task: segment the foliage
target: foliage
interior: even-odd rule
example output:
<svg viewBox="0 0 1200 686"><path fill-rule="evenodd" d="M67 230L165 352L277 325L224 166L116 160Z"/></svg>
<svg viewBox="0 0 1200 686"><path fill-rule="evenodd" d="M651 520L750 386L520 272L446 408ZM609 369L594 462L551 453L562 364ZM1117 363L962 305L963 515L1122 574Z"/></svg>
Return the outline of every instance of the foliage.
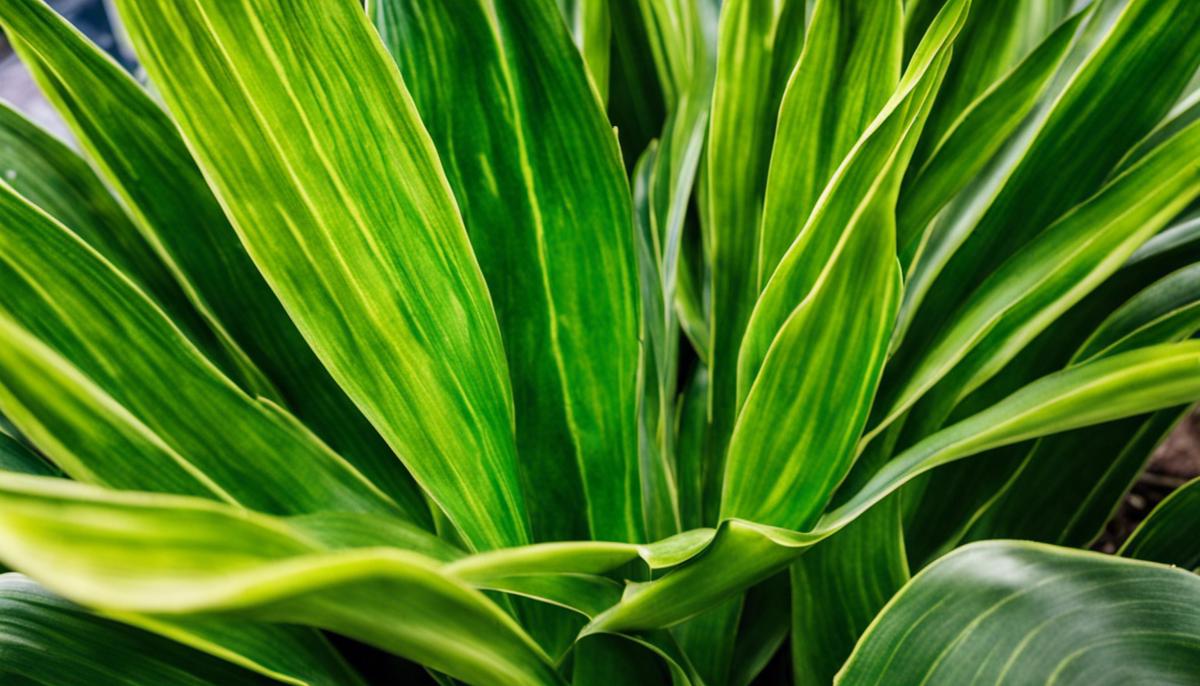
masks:
<svg viewBox="0 0 1200 686"><path fill-rule="evenodd" d="M0 25L74 135L77 151L0 105L0 562L15 571L0 576L0 679L17 684L603 684L1186 683L1200 673L1198 482L1167 498L1115 557L1086 552L1159 441L1200 393L1200 112L1200 4L1190 0L724 0L373 0L115 1L149 83L138 82L39 0L0 0Z"/></svg>

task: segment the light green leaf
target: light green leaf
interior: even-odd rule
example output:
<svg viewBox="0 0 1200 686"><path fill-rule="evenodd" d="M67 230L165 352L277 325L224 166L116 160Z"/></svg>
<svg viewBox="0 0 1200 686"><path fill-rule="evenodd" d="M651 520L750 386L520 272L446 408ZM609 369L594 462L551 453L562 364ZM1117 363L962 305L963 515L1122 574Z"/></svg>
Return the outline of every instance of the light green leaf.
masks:
<svg viewBox="0 0 1200 686"><path fill-rule="evenodd" d="M1108 684L1139 683L1188 683L1200 668L1200 617L1192 610L1200 598L1200 577L1164 566L1031 543L999 541L971 545L946 556L914 578L876 619L835 681L843 685L910 683L957 684L973 681L1017 683Z"/></svg>
<svg viewBox="0 0 1200 686"><path fill-rule="evenodd" d="M284 13L262 0L212 13L199 3L154 2L117 2L132 40L250 255L323 363L473 547L486 548L527 542L530 531L516 468L511 391L499 333L483 279L435 151L396 68L359 7L345 2L299 5Z"/></svg>
<svg viewBox="0 0 1200 686"><path fill-rule="evenodd" d="M118 65L40 0L0 0L0 21L48 98L55 104L103 178L117 192L147 242L154 247L223 344L228 358L214 358L230 377L250 393L282 401L326 441L403 507L415 521L428 522L428 505L409 475L397 463L395 455L341 390L311 350L239 240L169 115Z"/></svg>
<svg viewBox="0 0 1200 686"><path fill-rule="evenodd" d="M1177 489L1161 502L1140 525L1122 547L1119 554L1127 557L1169 564L1193 571L1200 570L1200 543L1196 534L1197 515L1200 511L1200 480L1193 480Z"/></svg>
<svg viewBox="0 0 1200 686"><path fill-rule="evenodd" d="M987 409L938 432L890 460L855 493L825 515L810 531L794 531L733 519L724 521L705 549L657 580L629 585L620 603L594 619L584 632L643 630L677 623L786 567L809 547L834 534L909 481L930 469L1003 445L1189 402L1200 397L1200 340L1133 350L1042 378Z"/></svg>
<svg viewBox="0 0 1200 686"><path fill-rule="evenodd" d="M601 102L606 102L609 84L610 60L610 49L612 25L609 10L609 0L558 0L559 5L568 24L573 39L584 59L588 74Z"/></svg>
<svg viewBox="0 0 1200 686"><path fill-rule="evenodd" d="M818 0L813 11L806 43L782 97L770 161L758 247L757 284L761 291L815 208L821 194L854 145L891 98L901 77L903 11L900 0Z"/></svg>
<svg viewBox="0 0 1200 686"><path fill-rule="evenodd" d="M721 508L722 518L737 517L765 524L800 529L810 526L851 464L882 367L900 295L900 276L894 253L895 239L894 208L902 173L944 69L968 3L955 0L939 17L896 93L841 166L808 221L768 283L747 326L738 361L738 397L742 405L729 447Z"/></svg>
<svg viewBox="0 0 1200 686"><path fill-rule="evenodd" d="M218 613L263 621L308 625L329 629L421 663L469 683L521 685L561 683L544 654L509 616L479 593L440 570L438 561L415 552L380 547L331 550L280 520L190 498L106 491L61 480L0 474L0 558L72 600L109 612L140 614L169 621L176 616Z"/></svg>
<svg viewBox="0 0 1200 686"><path fill-rule="evenodd" d="M148 488L196 491L195 478L203 481L208 491L248 507L275 513L301 513L332 509L400 514L392 501L288 414L271 410L244 394L216 369L136 286L73 234L0 183L0 288L7 296L0 301L2 351L0 358L0 410L68 472L102 481L130 479ZM105 452L119 446L130 454Z"/></svg>
<svg viewBox="0 0 1200 686"><path fill-rule="evenodd" d="M373 19L412 91L416 106L440 153L496 309L512 379L522 479L536 539L545 540L580 538L633 541L644 538L636 439L638 302L629 193L615 141L557 11L549 0L445 3L410 0L378 0Z"/></svg>

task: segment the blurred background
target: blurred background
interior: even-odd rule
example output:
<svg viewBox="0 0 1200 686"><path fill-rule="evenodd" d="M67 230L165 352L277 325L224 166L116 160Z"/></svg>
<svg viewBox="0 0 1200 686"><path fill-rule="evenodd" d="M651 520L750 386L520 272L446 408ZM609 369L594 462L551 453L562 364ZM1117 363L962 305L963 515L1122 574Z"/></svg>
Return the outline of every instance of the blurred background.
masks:
<svg viewBox="0 0 1200 686"><path fill-rule="evenodd" d="M1105 552L1113 552L1153 507L1174 489L1200 474L1200 412L1193 412L1175 430L1153 455L1145 471L1128 494L1094 547ZM6 38L0 33L0 98L10 103L44 128L71 144L71 137L65 125L50 105L41 95L28 73L16 58ZM49 0L49 4L135 75L139 76L136 60L122 36L119 22L112 21L107 0Z"/></svg>

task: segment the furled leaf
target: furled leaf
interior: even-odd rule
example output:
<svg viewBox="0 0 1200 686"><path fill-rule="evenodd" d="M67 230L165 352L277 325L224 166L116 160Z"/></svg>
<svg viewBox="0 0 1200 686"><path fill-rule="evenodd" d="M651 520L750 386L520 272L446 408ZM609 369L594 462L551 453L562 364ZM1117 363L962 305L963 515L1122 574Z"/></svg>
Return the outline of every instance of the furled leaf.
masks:
<svg viewBox="0 0 1200 686"><path fill-rule="evenodd" d="M285 12L262 0L209 13L202 5L155 2L117 2L136 48L251 256L323 363L470 543L479 549L527 542L530 528L517 474L511 392L499 332L487 290L435 151L396 68L360 8L353 3L298 3Z"/></svg>
<svg viewBox="0 0 1200 686"><path fill-rule="evenodd" d="M310 427L401 505L415 521L428 521L428 506L410 476L396 464L396 457L337 384L312 351L244 248L171 118L126 72L40 0L3 0L0 4L0 20L26 64L64 118L102 176L125 203L137 227L170 269L223 344L229 363L216 359L233 380L255 395L282 401Z"/></svg>
<svg viewBox="0 0 1200 686"><path fill-rule="evenodd" d="M54 460L62 457L64 470L81 478L93 474L98 481L130 479L144 487L179 490L168 485L194 484L182 490L193 494L197 478L230 500L247 507L275 513L302 513L333 509L399 514L395 504L291 416L249 397L222 375L137 287L74 234L0 184L0 287L6 295L0 302L4 354L0 356L0 382L7 389L0 401L4 413ZM129 454L104 452L118 446L131 450Z"/></svg>
<svg viewBox="0 0 1200 686"><path fill-rule="evenodd" d="M550 0L444 3L409 0L378 0L373 20L405 77L423 121L438 148L494 303L513 381L517 440L525 492L536 539L545 540L580 538L632 541L643 539L636 437L638 302L629 194L615 139L589 86L585 70Z"/></svg>
<svg viewBox="0 0 1200 686"><path fill-rule="evenodd" d="M891 602L863 637L835 683L847 685L908 683L955 684L970 682L1105 684L1136 683L1187 683L1200 667L1200 618L1192 609L1200 599L1200 577L1164 566L1031 543L1000 541L973 544L946 556L914 578Z"/></svg>

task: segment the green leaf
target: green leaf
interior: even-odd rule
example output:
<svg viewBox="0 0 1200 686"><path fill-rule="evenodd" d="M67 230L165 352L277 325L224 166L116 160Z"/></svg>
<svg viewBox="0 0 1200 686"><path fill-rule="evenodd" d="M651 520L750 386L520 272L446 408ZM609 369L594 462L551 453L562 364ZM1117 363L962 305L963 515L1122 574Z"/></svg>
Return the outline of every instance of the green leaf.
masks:
<svg viewBox="0 0 1200 686"><path fill-rule="evenodd" d="M1200 63L1200 34L1193 30L1200 17L1200 5L1184 0L1102 0L1094 6L1073 47L1039 103L989 165L938 217L937 250L926 250L906 290L904 311L916 313L896 354L899 373L936 345L936 339L962 320L954 315L979 286L1065 213L1100 189L1125 153L1161 120ZM880 410L891 410L897 389L892 387ZM885 389L907 381L902 378L884 380Z"/></svg>
<svg viewBox="0 0 1200 686"><path fill-rule="evenodd" d="M926 229L939 211L981 171L1035 105L1066 55L1081 21L1087 13L1082 11L1061 25L1027 57L965 108L935 143L934 147L913 161L900 197L897 220L898 244L902 266L909 267L922 248L927 236ZM926 130L923 140L932 138L932 132ZM1004 3L988 3L992 8Z"/></svg>
<svg viewBox="0 0 1200 686"><path fill-rule="evenodd" d="M1055 8L1046 0L1010 0L1006 2L983 2L973 3L937 100L931 112L920 142L914 152L914 162L919 165L924 163L931 152L964 111L1030 51L1061 18L1062 8ZM910 26L908 31L914 31L919 26Z"/></svg>
<svg viewBox="0 0 1200 686"><path fill-rule="evenodd" d="M900 522L900 502L897 495L893 495L802 555L790 568L792 593L791 642L792 665L796 684L828 684L852 651L858 639L877 614L909 577Z"/></svg>
<svg viewBox="0 0 1200 686"><path fill-rule="evenodd" d="M511 390L498 329L483 280L436 153L397 70L364 15L354 3L307 4L282 13L262 1L209 13L199 4L155 2L117 2L134 44L232 221L244 245L324 365L386 439L419 482L475 548L526 543L530 532L516 467ZM204 31L180 31L181 26L204 27Z"/></svg>
<svg viewBox="0 0 1200 686"><path fill-rule="evenodd" d="M737 366L738 349L757 296L757 240L779 102L803 44L805 20L803 3L732 0L722 3L718 39L716 71L704 167L698 195L707 256L711 265L708 361L710 373L709 438L706 449L704 506L706 524L715 520L719 505L727 442L736 418Z"/></svg>
<svg viewBox="0 0 1200 686"><path fill-rule="evenodd" d="M0 426L0 470L45 476L56 476L60 475L54 466L49 463L21 441L7 433Z"/></svg>
<svg viewBox="0 0 1200 686"><path fill-rule="evenodd" d="M934 468L1003 445L1176 405L1200 397L1200 340L1144 348L1078 366L1038 380L991 407L934 434L890 460L855 493L829 512L809 531L794 531L735 519L725 520L701 554L692 551L679 566L657 580L629 585L620 603L594 619L583 633L640 630L670 625L692 616L731 594L766 578L790 564L809 547L834 534L909 481Z"/></svg>
<svg viewBox="0 0 1200 686"><path fill-rule="evenodd" d="M1034 444L1017 471L975 517L961 523L966 541L996 538L1017 538L1085 548L1100 535L1156 448L1186 413L1186 406L1165 409L1147 416L1137 416L1043 438ZM959 541L953 539L942 546L944 551Z"/></svg>
<svg viewBox="0 0 1200 686"><path fill-rule="evenodd" d="M125 686L156 686L167 683L183 686L227 686L275 683L270 680L150 633L99 617L52 594L17 573L0 574L0 653L3 657L0 677L6 684L18 677L28 678L32 684L53 684L57 686L93 686L97 684L121 684Z"/></svg>
<svg viewBox="0 0 1200 686"><path fill-rule="evenodd" d="M1193 480L1177 489L1161 502L1140 525L1122 547L1119 554L1127 557L1164 563L1195 571L1200 569L1200 544L1197 540L1195 525L1200 507L1200 480Z"/></svg>
<svg viewBox="0 0 1200 686"><path fill-rule="evenodd" d="M1074 361L1084 361L1151 344L1187 338L1200 328L1200 263L1177 270L1146 288L1116 310L1092 333L1075 356Z"/></svg>
<svg viewBox="0 0 1200 686"><path fill-rule="evenodd" d="M1200 191L1200 170L1193 162L1200 153L1200 123L1189 126L1037 236L975 289L936 335L923 337L929 345L919 350L912 339L905 340L891 362L876 406L874 435L927 393L934 397L919 414L942 419L955 404L997 372L1050 323L1120 267L1136 249L1180 212Z"/></svg>
<svg viewBox="0 0 1200 686"><path fill-rule="evenodd" d="M1160 565L1030 543L1001 541L973 544L948 555L914 578L889 604L866 633L837 679L837 684L962 683L973 681L1024 683L1187 683L1200 667L1200 619L1192 609L1200 599L1200 577Z"/></svg>
<svg viewBox="0 0 1200 686"><path fill-rule="evenodd" d="M139 285L161 305L180 326L210 357L221 360L224 353L219 342L200 313L194 307L168 267L134 225L87 163L68 147L0 101L0 169L4 169L4 179L15 191L67 226Z"/></svg>
<svg viewBox="0 0 1200 686"><path fill-rule="evenodd" d="M762 290L809 217L838 166L890 99L900 79L903 44L902 28L903 12L900 0L819 0L813 9L808 38L780 102L777 128L771 154L757 256L757 286Z"/></svg>
<svg viewBox="0 0 1200 686"><path fill-rule="evenodd" d="M535 535L540 541L579 538L631 541L643 539L636 425L639 314L630 201L616 142L588 83L585 70L556 11L549 0L447 3L382 0L376 3L374 21L411 89L417 108L439 150L496 309L513 383L517 438L526 497Z"/></svg>
<svg viewBox="0 0 1200 686"><path fill-rule="evenodd" d="M568 24L574 41L585 61L588 75L602 103L607 100L610 66L610 49L612 24L608 6L610 0L557 0Z"/></svg>
<svg viewBox="0 0 1200 686"><path fill-rule="evenodd" d="M1092 522L1097 518L1107 520L1107 509L1135 474L1150 447L1131 444L1157 441L1154 431L1138 432L1139 419L1119 420L1126 428L1100 426L1073 436L1065 435L1048 440L1053 444L1062 441L1061 448L1044 447L1047 462L1028 472L1012 505L1021 512L1020 519L1045 532L1057 528L1047 542L1077 541L1081 544L1095 533ZM1093 330L1134 295L1170 273L1200 260L1200 222L1183 218L1144 244L1124 265L1024 347L1021 352L998 373L959 404L951 418L964 417L994 403L1034 379L1066 367ZM1022 469L1033 445L1029 443L1002 448L979 459L947 466L908 485L905 496L908 524L905 543L912 561L928 560L947 540L957 537ZM1091 498L1111 499L1088 512L1070 539L1059 539L1063 525L1077 513L1066 501ZM1037 516L1039 509L1020 507L1021 498L1056 498L1063 493L1062 519L1046 518L1046 528ZM1095 475L1105 470L1110 457L1122 465L1113 470L1105 485L1089 496L1092 485L1086 478L1072 478L1078 469ZM1060 488L1042 488L1041 477L1065 485ZM1081 449L1081 440L1098 447ZM1106 457L1092 457L1094 450L1101 450ZM1000 538L1013 536L996 528ZM919 414L906 424L921 423ZM1000 518L994 523L1005 526Z"/></svg>
<svg viewBox="0 0 1200 686"><path fill-rule="evenodd" d="M223 344L228 358L213 357L230 377L249 392L283 402L326 441L401 505L415 521L429 522L427 503L392 451L331 378L248 255L171 118L124 70L40 0L1 0L0 22L48 98L55 104L105 181L117 192L147 242L154 247ZM213 355L213 345L204 350Z"/></svg>
<svg viewBox="0 0 1200 686"><path fill-rule="evenodd" d="M854 458L855 443L863 427L882 367L900 295L900 274L895 258L894 207L902 172L944 68L968 3L955 1L939 17L896 93L835 175L810 218L767 285L748 324L738 360L739 403L743 403L731 438L722 497L722 518L735 517L787 528L806 528L813 523Z"/></svg>
<svg viewBox="0 0 1200 686"><path fill-rule="evenodd" d="M195 491L196 478L204 482L207 490L245 506L274 513L301 513L332 509L399 514L394 503L287 413L250 398L223 376L137 287L75 235L0 184L0 288L7 296L0 301L1 338L0 383L6 390L0 401L0 410L68 473L101 481L129 479L148 488ZM107 453L106 449L119 447L131 453Z"/></svg>
<svg viewBox="0 0 1200 686"><path fill-rule="evenodd" d="M509 616L482 595L441 570L439 562L416 552L377 547L331 550L283 521L189 498L106 491L65 481L0 474L0 559L38 579L65 597L108 612L133 613L171 621L175 616L220 613L254 620L306 625L329 629L421 663L472 684L560 684L545 655Z"/></svg>

